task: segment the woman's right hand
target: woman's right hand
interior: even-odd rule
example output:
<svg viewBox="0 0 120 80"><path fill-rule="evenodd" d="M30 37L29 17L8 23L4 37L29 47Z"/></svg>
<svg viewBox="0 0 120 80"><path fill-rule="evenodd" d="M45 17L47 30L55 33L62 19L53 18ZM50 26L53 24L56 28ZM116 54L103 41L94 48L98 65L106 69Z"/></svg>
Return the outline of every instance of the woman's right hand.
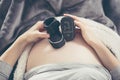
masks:
<svg viewBox="0 0 120 80"><path fill-rule="evenodd" d="M19 58L23 52L27 45L33 42L35 42L44 38L49 38L49 33L48 35L46 31L45 33L43 22L41 21L38 22L34 25L27 31L24 33L18 38L17 39L4 53L0 56L0 60L4 61L11 65L13 67L16 62Z"/></svg>
<svg viewBox="0 0 120 80"><path fill-rule="evenodd" d="M28 44L32 42L35 42L44 38L49 38L49 34L44 30L44 26L42 21L39 21L34 25L27 31L20 36L21 39L25 39L23 40L26 41L27 45Z"/></svg>

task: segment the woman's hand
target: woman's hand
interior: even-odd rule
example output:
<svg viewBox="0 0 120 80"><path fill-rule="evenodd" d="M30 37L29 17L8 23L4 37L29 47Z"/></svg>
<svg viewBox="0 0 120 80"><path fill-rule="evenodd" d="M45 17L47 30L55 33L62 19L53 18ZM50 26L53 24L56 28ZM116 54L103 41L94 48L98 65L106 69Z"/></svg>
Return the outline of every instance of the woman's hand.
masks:
<svg viewBox="0 0 120 80"><path fill-rule="evenodd" d="M67 16L71 17L75 20L75 24L80 28L81 32L82 35L84 39L95 51L99 59L102 63L108 70L112 70L116 68L116 67L120 67L120 63L116 58L106 46L98 39L97 38L92 31L90 26L89 26L83 22L82 21L79 17L73 16L74 15L65 14L65 16Z"/></svg>
<svg viewBox="0 0 120 80"><path fill-rule="evenodd" d="M19 37L6 51L0 56L0 60L4 61L11 65L13 67L15 63L21 55L24 50L26 46L27 45L32 42L34 42L44 38L49 38L49 36L45 31L43 27L43 22L40 21L38 22L31 28Z"/></svg>
<svg viewBox="0 0 120 80"><path fill-rule="evenodd" d="M38 21L35 25L33 25L30 29L20 36L20 38L25 39L23 40L27 42L27 44L28 44L32 42L35 42L44 38L49 38L49 33L48 35L46 31L45 31L43 26L44 26L42 21Z"/></svg>
<svg viewBox="0 0 120 80"><path fill-rule="evenodd" d="M92 31L90 26L89 26L83 22L82 22L81 18L73 15L67 14L65 14L63 15L68 16L74 19L75 25L80 28L82 36L86 42L90 45L94 42L95 43L99 43L101 41L97 39L97 38Z"/></svg>

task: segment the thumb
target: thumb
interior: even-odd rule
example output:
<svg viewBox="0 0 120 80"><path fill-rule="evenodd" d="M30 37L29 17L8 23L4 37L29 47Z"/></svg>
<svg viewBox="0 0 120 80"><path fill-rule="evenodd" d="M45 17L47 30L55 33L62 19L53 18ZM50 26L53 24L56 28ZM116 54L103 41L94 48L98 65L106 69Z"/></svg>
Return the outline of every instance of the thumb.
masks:
<svg viewBox="0 0 120 80"><path fill-rule="evenodd" d="M48 33L44 32L38 32L37 34L39 38L49 38L50 36Z"/></svg>
<svg viewBox="0 0 120 80"><path fill-rule="evenodd" d="M43 33L40 33L39 37L42 38L49 38L51 36L47 33L41 32Z"/></svg>

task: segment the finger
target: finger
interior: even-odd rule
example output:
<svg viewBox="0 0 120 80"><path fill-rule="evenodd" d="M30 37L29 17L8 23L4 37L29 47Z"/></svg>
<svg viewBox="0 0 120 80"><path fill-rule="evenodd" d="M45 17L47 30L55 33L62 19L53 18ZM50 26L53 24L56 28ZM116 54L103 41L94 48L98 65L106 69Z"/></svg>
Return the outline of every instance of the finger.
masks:
<svg viewBox="0 0 120 80"><path fill-rule="evenodd" d="M64 16L68 16L74 19L75 20L80 21L80 18L76 16L69 14L64 14Z"/></svg>
<svg viewBox="0 0 120 80"><path fill-rule="evenodd" d="M40 28L39 31L41 32L45 31L45 28Z"/></svg>
<svg viewBox="0 0 120 80"><path fill-rule="evenodd" d="M38 35L39 38L49 38L50 36L48 33L44 32L37 32L36 35Z"/></svg>
<svg viewBox="0 0 120 80"><path fill-rule="evenodd" d="M83 23L79 21L77 21L75 20L74 22L76 26L77 26L82 30L83 30L88 26Z"/></svg>
<svg viewBox="0 0 120 80"><path fill-rule="evenodd" d="M39 37L42 38L49 38L51 36L49 34L45 33L41 33Z"/></svg>
<svg viewBox="0 0 120 80"><path fill-rule="evenodd" d="M35 30L43 30L44 28L43 21L38 21L33 27L32 29Z"/></svg>

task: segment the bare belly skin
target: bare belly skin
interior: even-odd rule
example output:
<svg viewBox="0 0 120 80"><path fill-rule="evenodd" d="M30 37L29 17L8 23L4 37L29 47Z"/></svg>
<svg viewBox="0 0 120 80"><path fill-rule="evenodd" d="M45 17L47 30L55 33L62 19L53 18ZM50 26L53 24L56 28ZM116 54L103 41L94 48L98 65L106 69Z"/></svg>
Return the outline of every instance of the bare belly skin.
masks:
<svg viewBox="0 0 120 80"><path fill-rule="evenodd" d="M48 39L45 39L36 43L33 47L28 58L27 66L26 71L30 70L30 69L35 67L38 66L46 64L59 63L74 63L89 64L93 64L102 65L95 54L95 51L85 42L80 34L80 32L75 34L77 35L76 36L74 40L72 41L66 42L66 43L62 48L56 49L55 49L49 44Z"/></svg>

